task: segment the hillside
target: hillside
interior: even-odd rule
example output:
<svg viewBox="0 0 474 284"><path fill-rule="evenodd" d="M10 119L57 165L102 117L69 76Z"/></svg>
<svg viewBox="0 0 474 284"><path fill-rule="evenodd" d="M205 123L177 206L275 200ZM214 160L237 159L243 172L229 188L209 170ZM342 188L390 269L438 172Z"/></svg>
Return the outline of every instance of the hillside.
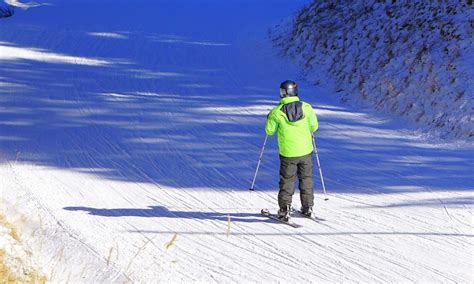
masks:
<svg viewBox="0 0 474 284"><path fill-rule="evenodd" d="M274 43L286 57L299 63L304 70L308 80L316 83L321 80L316 72L326 71L335 82L335 89L340 98L351 103L361 102L383 112L388 112L405 118L404 122L413 124L418 128L445 139L458 139L474 141L474 44L474 7L471 1L374 1L355 1L350 3L331 0L329 1L316 1L301 10L291 22L283 24L273 29L271 35Z"/></svg>

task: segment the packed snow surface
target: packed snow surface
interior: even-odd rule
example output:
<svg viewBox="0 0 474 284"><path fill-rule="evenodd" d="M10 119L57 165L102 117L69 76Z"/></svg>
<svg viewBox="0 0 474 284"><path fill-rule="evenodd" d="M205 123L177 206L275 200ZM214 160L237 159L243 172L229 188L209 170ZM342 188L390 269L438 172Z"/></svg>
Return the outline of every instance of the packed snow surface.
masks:
<svg viewBox="0 0 474 284"><path fill-rule="evenodd" d="M434 136L452 139L474 140L474 5L468 1L418 1L406 0L380 1L376 0L347 2L334 0L316 1L299 11L295 19L273 30L272 37L275 43L286 56L301 63L307 74L309 80L318 83L321 79L313 72L327 71L336 82L338 96L351 103L361 101L380 111L390 112L400 116L408 123L414 124Z"/></svg>
<svg viewBox="0 0 474 284"><path fill-rule="evenodd" d="M282 19L290 17L308 1L124 1L50 1L45 5L17 11L14 16L0 20L0 207L9 220L24 220L16 226L25 247L31 248L31 259L52 282L193 282L422 282L473 282L473 188L474 149L471 145L426 141L412 128L375 113L342 104L333 98L334 86L325 78L317 88L297 77L300 66L293 66L275 55L266 31ZM300 82L300 97L314 106L320 122L316 138L330 201L323 201L318 173L315 169L316 214L327 221L319 223L295 217L293 221L304 226L297 229L277 223L259 215L262 208L277 211L278 173L279 162L275 138L269 139L254 192L248 191L263 140L265 115L279 100L278 86L285 78ZM300 206L297 193L294 198L295 208Z"/></svg>

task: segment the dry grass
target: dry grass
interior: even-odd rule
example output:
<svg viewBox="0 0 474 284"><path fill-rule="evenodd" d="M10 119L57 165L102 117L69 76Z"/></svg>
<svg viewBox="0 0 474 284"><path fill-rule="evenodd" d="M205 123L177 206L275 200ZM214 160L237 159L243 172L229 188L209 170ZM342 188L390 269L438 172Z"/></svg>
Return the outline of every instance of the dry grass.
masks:
<svg viewBox="0 0 474 284"><path fill-rule="evenodd" d="M23 275L17 275L11 271L11 269L5 264L5 260L6 254L3 250L0 250L0 284L21 283L47 283L47 278L35 272L24 272Z"/></svg>
<svg viewBox="0 0 474 284"><path fill-rule="evenodd" d="M11 223L7 222L4 215L0 214L0 226L2 226L9 230L9 235L15 240L19 242L20 242L20 239L18 233L16 229Z"/></svg>
<svg viewBox="0 0 474 284"><path fill-rule="evenodd" d="M11 266L10 268L6 263L7 255L5 251L0 249L0 284L13 283L45 283L49 280L47 278L36 271L32 271L25 269L25 265L21 259L15 259L15 264L17 267L13 270L22 271L22 273L14 273ZM6 221L6 217L0 214L0 226L5 228L8 230L9 234L16 242L21 243L21 239L20 238L17 230L14 225Z"/></svg>
<svg viewBox="0 0 474 284"><path fill-rule="evenodd" d="M111 247L109 251L109 254L107 258L107 266L110 266L111 262L111 259L113 251L113 247Z"/></svg>
<svg viewBox="0 0 474 284"><path fill-rule="evenodd" d="M178 234L176 232L171 239L165 246L167 250L175 244L177 237Z"/></svg>
<svg viewBox="0 0 474 284"><path fill-rule="evenodd" d="M14 275L12 273L8 267L4 264L5 252L2 250L0 250L0 283L14 283L18 281L17 277Z"/></svg>

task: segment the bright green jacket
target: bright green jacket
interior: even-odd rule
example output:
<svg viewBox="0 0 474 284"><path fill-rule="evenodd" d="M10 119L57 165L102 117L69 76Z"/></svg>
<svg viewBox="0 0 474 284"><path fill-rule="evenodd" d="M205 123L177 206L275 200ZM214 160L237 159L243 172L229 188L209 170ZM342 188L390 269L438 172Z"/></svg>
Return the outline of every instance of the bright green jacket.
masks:
<svg viewBox="0 0 474 284"><path fill-rule="evenodd" d="M312 133L318 129L318 120L312 107L309 103L302 102L303 117L301 119L294 122L289 121L288 116L280 109L286 104L300 100L297 96L281 98L279 105L272 109L272 111L268 114L266 122L265 129L267 135L274 135L277 131L278 135L279 154L285 157L300 157L308 154L313 151L312 137Z"/></svg>

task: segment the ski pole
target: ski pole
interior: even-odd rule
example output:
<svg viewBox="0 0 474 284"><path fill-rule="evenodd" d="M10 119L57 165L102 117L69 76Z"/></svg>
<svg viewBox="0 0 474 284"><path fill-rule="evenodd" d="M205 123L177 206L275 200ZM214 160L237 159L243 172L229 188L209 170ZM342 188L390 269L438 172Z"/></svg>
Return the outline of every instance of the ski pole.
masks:
<svg viewBox="0 0 474 284"><path fill-rule="evenodd" d="M317 161L319 171L322 185L323 189L324 196L325 196L324 200L327 201L329 198L327 196L325 185L324 181L321 167L320 162L319 156L316 144L314 134L313 137L313 144Z"/></svg>
<svg viewBox="0 0 474 284"><path fill-rule="evenodd" d="M252 183L251 187L250 188L251 191L254 191L255 182L256 180L259 168L263 155L266 144L267 143L268 135L266 135L265 138L260 154L257 164L256 169Z"/></svg>

